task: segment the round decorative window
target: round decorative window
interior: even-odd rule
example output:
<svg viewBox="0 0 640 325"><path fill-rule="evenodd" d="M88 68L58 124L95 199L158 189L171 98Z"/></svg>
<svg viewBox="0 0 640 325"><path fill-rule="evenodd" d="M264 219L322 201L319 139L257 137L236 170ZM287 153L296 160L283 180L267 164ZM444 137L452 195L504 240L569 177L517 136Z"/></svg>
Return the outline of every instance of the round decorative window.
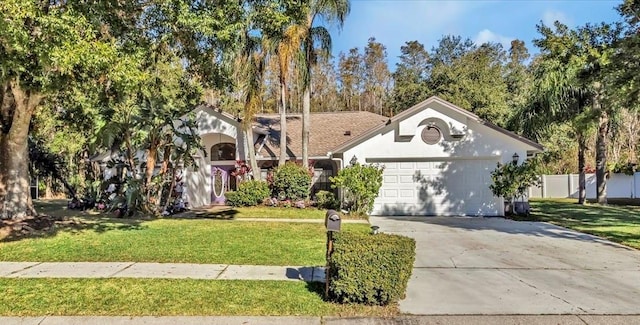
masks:
<svg viewBox="0 0 640 325"><path fill-rule="evenodd" d="M440 140L442 136L441 132L437 127L433 126L426 126L423 130L421 135L422 139L425 143L430 145L437 144Z"/></svg>

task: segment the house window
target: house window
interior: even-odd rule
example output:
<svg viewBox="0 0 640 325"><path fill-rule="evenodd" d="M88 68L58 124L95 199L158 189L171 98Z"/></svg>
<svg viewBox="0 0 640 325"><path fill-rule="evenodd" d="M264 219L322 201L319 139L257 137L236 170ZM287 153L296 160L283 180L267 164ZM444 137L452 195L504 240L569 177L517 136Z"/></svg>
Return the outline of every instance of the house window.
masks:
<svg viewBox="0 0 640 325"><path fill-rule="evenodd" d="M231 143L221 143L212 146L210 153L211 161L217 161L236 160L236 149L235 144Z"/></svg>
<svg viewBox="0 0 640 325"><path fill-rule="evenodd" d="M437 127L433 126L426 126L423 130L421 135L423 142L430 145L437 144L440 140L442 136L441 132Z"/></svg>

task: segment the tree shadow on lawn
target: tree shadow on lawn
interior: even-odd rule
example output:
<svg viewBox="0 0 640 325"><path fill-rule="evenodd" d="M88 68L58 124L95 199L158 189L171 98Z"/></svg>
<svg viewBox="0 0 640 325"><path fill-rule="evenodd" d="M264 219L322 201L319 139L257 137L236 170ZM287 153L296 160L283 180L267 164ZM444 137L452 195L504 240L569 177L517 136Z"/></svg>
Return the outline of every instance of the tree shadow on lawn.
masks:
<svg viewBox="0 0 640 325"><path fill-rule="evenodd" d="M71 233L78 233L88 231L103 233L114 230L129 231L142 230L149 227L143 223L161 219L200 219L233 220L238 211L229 207L211 207L204 209L195 209L178 214L159 218L117 218L110 211L78 210L67 209L67 199L56 199L54 200L42 200L34 201L35 208L41 215L20 221L0 220L0 242L9 242L32 238L48 238L64 232Z"/></svg>
<svg viewBox="0 0 640 325"><path fill-rule="evenodd" d="M89 210L72 210L67 208L67 200L63 199L56 200L43 200L33 201L39 215L21 220L16 221L12 220L0 220L0 242L9 242L32 238L47 238L56 236L59 233L78 233L88 231L92 231L98 233L103 233L114 230L122 230L126 231L141 230L148 227L142 224L153 219L135 219L113 218L109 212Z"/></svg>
<svg viewBox="0 0 640 325"><path fill-rule="evenodd" d="M182 219L205 219L228 220L234 220L239 211L233 208L225 206L219 207L216 206L212 207L197 208L184 212L173 215L163 217L163 218Z"/></svg>
<svg viewBox="0 0 640 325"><path fill-rule="evenodd" d="M126 219L119 219L100 217L78 217L72 218L41 215L40 216L19 221L4 220L0 222L0 242L10 242L34 238L47 238L54 237L60 233L69 233L74 234L88 231L92 231L98 233L103 233L114 230L129 231L142 230L149 227L142 224L148 220Z"/></svg>

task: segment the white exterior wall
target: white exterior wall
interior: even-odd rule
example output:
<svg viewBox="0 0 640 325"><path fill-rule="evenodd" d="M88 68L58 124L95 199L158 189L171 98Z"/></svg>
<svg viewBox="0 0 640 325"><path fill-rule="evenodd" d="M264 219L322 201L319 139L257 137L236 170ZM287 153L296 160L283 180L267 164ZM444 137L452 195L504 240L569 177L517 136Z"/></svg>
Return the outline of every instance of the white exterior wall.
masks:
<svg viewBox="0 0 640 325"><path fill-rule="evenodd" d="M195 111L198 129L198 133L201 137L202 143L206 151L206 157L203 152L199 152L195 157L197 167L189 167L186 172L185 177L185 189L187 200L192 208L211 204L211 192L212 184L210 148L219 142L236 144L236 155L241 159L245 158L246 147L242 131L238 126L237 122L227 117L208 108L200 108ZM234 163L230 161L224 163Z"/></svg>
<svg viewBox="0 0 640 325"><path fill-rule="evenodd" d="M395 158L402 158L407 161L419 159L430 159L434 160L451 159L491 159L505 163L511 163L514 152L518 154L521 163L527 156L527 150L534 149L514 139L473 121L466 122L466 117L464 123L468 123L463 138L457 141L447 141L443 139L440 143L433 145L428 145L421 140L421 132L427 126L423 125L416 127L415 135L407 142L396 138L395 125L391 124L380 133L366 141L344 152L344 159L347 164L354 155L361 162L375 161L376 159ZM429 108L417 114L419 116L416 120L424 120L440 114ZM447 116L445 122L450 123L457 123L451 118Z"/></svg>
<svg viewBox="0 0 640 325"><path fill-rule="evenodd" d="M395 122L384 128L381 132L345 151L343 156L346 165L355 156L360 163L387 162L425 162L454 161L436 177L446 183L448 178L452 194L448 195L449 214L459 214L456 209L461 208L461 204L468 206L469 197L454 197L465 191L460 189L466 187L471 191L475 191L474 184L483 188L477 188L477 192L484 196L484 213L490 215L504 215L503 199L490 195L487 199L488 184L490 184L490 171L494 169L498 162L511 164L514 153L518 153L520 163L527 158L527 150L538 150L531 146L468 118L462 114L433 102L430 106L399 122ZM429 145L423 142L421 134L428 121L441 120L437 125L442 133L465 134L460 140L444 134L439 144ZM470 184L465 181L468 175L463 178L459 174L468 174L479 173L479 165L486 175L476 178ZM401 133L407 134L410 130L414 134L400 137ZM439 127L445 123L449 130ZM440 207L431 211L439 211ZM385 200L380 198L377 203ZM413 172L422 172L420 169Z"/></svg>
<svg viewBox="0 0 640 325"><path fill-rule="evenodd" d="M201 153L195 157L197 167L188 167L185 173L184 180L185 196L186 194L187 201L191 207L197 207L211 204L211 191L212 185L211 180L212 178L210 164L207 157L206 159Z"/></svg>

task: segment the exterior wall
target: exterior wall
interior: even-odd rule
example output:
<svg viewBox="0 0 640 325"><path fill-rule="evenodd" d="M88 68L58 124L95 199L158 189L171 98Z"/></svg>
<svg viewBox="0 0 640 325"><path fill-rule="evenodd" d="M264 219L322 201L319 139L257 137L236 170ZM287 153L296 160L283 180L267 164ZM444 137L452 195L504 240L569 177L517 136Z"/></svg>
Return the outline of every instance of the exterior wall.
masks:
<svg viewBox="0 0 640 325"><path fill-rule="evenodd" d="M377 134L345 151L343 157L346 165L355 156L360 163L429 162L452 161L436 176L429 176L429 181L447 186L442 192L447 193L442 204L449 207L446 214L459 214L454 208L471 207L469 193L478 192L473 195L482 195L485 202L477 203L482 208L479 214L494 215L504 215L504 209L502 198L492 196L488 187L490 183L490 172L498 162L511 164L514 153L518 155L520 163L526 159L528 150L537 150L535 148L489 127L485 126L461 113L435 102L403 120L394 122L384 128ZM439 143L430 145L423 142L421 132L432 123L440 129L442 137ZM418 203L413 202L411 208L426 204L429 199L435 199L436 195L427 195L428 198L418 197ZM463 180L472 176L477 176L471 183ZM482 169L486 175L474 175L480 172L478 168ZM411 173L418 174L423 171L415 169ZM422 210L436 211L440 215L438 208ZM465 192L461 190L465 186L469 189ZM383 199L375 201L384 203ZM460 175L470 176L465 178ZM412 188L420 184L414 184ZM416 197L410 198L415 201Z"/></svg>
<svg viewBox="0 0 640 325"><path fill-rule="evenodd" d="M527 150L533 149L512 138L506 136L492 129L479 124L474 121L467 121L464 116L466 125L465 136L461 140L448 141L444 138L440 143L433 145L428 145L423 142L420 134L427 125L420 125L416 128L415 135L409 139L404 139L396 136L397 124L392 124L386 127L382 132L344 152L345 163L349 162L354 155L359 162L374 161L378 159L401 158L407 161L427 158L432 160L455 159L494 159L506 163L511 162L513 154L517 153L521 161L527 157ZM430 108L416 114L417 118L411 117L415 120L424 120L435 117L441 117L440 113ZM446 123L453 123L450 118Z"/></svg>
<svg viewBox="0 0 640 325"><path fill-rule="evenodd" d="M210 164L207 157L206 159L201 153L195 157L197 167L188 167L185 173L184 182L185 194L190 207L197 207L211 204L211 192L212 184L211 180L212 178Z"/></svg>
<svg viewBox="0 0 640 325"><path fill-rule="evenodd" d="M236 155L237 159L244 159L246 150L244 138L237 122L222 114L214 111L208 108L200 108L195 111L198 130L203 146L207 153L199 152L195 156L197 166L187 168L185 175L185 194L191 207L197 207L211 204L212 184L211 165L222 165L235 164L235 161L211 162L210 150L212 146L219 143L236 143Z"/></svg>

